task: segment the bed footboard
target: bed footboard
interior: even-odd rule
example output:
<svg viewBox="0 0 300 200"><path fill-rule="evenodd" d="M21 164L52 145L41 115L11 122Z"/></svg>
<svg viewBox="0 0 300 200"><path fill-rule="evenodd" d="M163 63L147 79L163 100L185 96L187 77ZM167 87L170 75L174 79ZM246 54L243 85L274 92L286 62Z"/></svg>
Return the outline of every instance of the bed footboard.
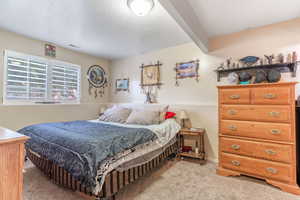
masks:
<svg viewBox="0 0 300 200"><path fill-rule="evenodd" d="M27 156L33 163L38 168L48 177L56 184L72 190L82 193L86 196L93 198L112 198L123 188L127 185L133 182L142 176L156 168L164 162L168 158L173 154L177 154L178 148L178 144L176 141L175 143L166 148L165 151L150 161L144 164L137 167L134 167L122 172L119 172L115 170L111 172L105 177L105 181L102 188L101 192L96 196L83 185L78 181L73 178L68 172L54 163L40 156L29 150L27 150Z"/></svg>

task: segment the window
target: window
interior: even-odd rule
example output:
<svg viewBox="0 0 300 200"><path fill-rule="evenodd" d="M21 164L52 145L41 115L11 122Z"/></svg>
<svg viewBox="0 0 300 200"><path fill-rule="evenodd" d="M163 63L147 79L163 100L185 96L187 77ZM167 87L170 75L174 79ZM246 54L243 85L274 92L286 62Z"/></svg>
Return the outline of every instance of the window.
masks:
<svg viewBox="0 0 300 200"><path fill-rule="evenodd" d="M5 51L5 56L4 63L5 68L4 79L4 97L3 102L6 103L47 103L80 103L80 78L81 74L80 67L76 65L59 61L51 60L45 58L27 55L10 51Z"/></svg>

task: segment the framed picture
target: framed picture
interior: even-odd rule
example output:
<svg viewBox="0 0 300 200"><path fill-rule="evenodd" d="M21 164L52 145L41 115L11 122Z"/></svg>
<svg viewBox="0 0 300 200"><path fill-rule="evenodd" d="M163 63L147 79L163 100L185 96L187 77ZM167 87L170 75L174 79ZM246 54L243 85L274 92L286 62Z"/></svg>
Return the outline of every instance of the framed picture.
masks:
<svg viewBox="0 0 300 200"><path fill-rule="evenodd" d="M49 44L45 44L45 56L55 57L54 58L56 57L56 47L53 45Z"/></svg>
<svg viewBox="0 0 300 200"><path fill-rule="evenodd" d="M116 82L116 91L129 91L129 79L117 79Z"/></svg>
<svg viewBox="0 0 300 200"><path fill-rule="evenodd" d="M157 86L161 85L160 80L160 70L159 68L162 64L158 62L154 65L146 65L148 66L142 65L141 68L142 68L141 75L141 86L142 88L146 86Z"/></svg>
<svg viewBox="0 0 300 200"><path fill-rule="evenodd" d="M177 63L175 68L176 74L176 85L179 85L178 80L179 79L191 78L195 78L198 83L199 79L198 81L199 73L198 75L199 64L199 60L197 60L193 61L180 63Z"/></svg>

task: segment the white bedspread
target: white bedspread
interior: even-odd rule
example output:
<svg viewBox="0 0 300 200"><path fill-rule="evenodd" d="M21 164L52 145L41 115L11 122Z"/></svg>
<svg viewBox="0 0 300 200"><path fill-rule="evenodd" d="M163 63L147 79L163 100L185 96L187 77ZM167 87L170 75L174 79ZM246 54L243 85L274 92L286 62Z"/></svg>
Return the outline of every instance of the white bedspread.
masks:
<svg viewBox="0 0 300 200"><path fill-rule="evenodd" d="M158 138L158 142L160 146L163 146L167 144L173 138L174 138L179 131L181 127L176 121L175 119L168 119L166 120L160 124L150 125L140 125L124 124L109 122L105 122L97 120L91 120L91 122L99 123L103 123L120 126L131 128L144 128L148 129L152 131L156 134Z"/></svg>

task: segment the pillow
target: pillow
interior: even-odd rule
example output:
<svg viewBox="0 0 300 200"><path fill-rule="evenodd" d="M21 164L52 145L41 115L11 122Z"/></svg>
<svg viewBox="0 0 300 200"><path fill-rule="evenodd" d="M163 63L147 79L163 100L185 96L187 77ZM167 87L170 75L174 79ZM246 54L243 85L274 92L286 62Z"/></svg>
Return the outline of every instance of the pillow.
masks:
<svg viewBox="0 0 300 200"><path fill-rule="evenodd" d="M176 113L172 112L166 112L165 116L165 120L166 119L174 118L176 115Z"/></svg>
<svg viewBox="0 0 300 200"><path fill-rule="evenodd" d="M107 109L99 118L100 121L111 122L121 123L125 123L128 117L132 111L131 109L127 108L120 107L118 106L114 106L114 107Z"/></svg>
<svg viewBox="0 0 300 200"><path fill-rule="evenodd" d="M136 110L132 111L128 118L126 122L126 124L131 124L146 125L159 124L160 122L160 113L159 111L143 110Z"/></svg>
<svg viewBox="0 0 300 200"><path fill-rule="evenodd" d="M169 107L169 105L160 110L160 123L164 122L165 120L165 116L168 111Z"/></svg>

